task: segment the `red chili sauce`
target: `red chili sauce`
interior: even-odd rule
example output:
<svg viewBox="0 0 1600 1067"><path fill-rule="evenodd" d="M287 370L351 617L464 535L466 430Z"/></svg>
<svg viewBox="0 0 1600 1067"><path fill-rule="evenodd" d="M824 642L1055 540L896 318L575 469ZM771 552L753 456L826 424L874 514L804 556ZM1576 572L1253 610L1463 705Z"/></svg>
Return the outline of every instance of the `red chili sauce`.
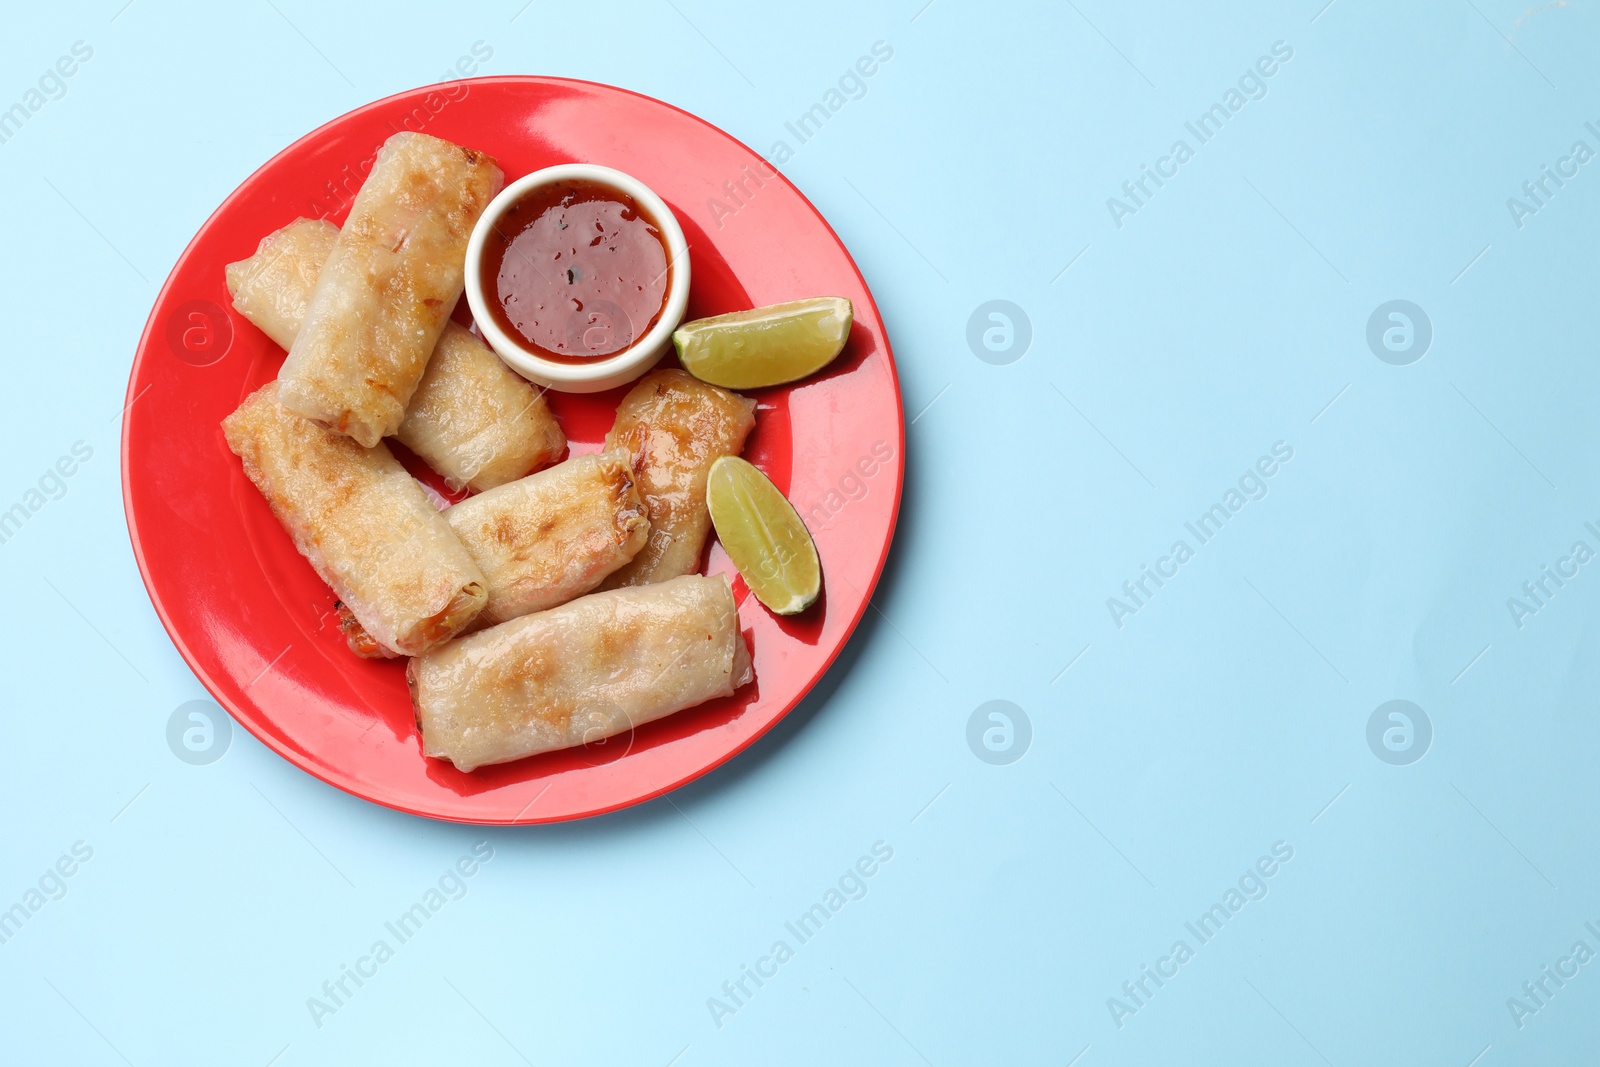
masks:
<svg viewBox="0 0 1600 1067"><path fill-rule="evenodd" d="M632 197L589 180L571 179L537 187L522 195L500 218L483 246L482 277L489 283L488 306L499 327L543 358L573 364L617 354L648 332L661 317L672 274L665 239L656 223Z"/></svg>

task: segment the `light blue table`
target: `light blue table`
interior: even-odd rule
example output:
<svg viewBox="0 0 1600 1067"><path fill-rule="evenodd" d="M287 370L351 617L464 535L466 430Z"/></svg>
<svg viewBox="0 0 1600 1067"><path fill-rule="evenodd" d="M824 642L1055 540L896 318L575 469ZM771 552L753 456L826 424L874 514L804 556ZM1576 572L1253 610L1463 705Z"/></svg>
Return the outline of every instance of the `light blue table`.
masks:
<svg viewBox="0 0 1600 1067"><path fill-rule="evenodd" d="M0 1060L16 1064L737 1063L1500 1065L1593 1062L1600 1028L1600 866L1596 859L1600 502L1594 425L1600 187L1599 11L1588 1L1466 0L1120 4L816 3L779 12L728 2L396 4L381 18L299 0L214 5L108 0L69 11L41 3L8 11L0 51L0 175L13 325L0 401L0 506L28 513L0 546L7 605L1 906ZM132 351L159 283L201 220L253 168L300 134L361 103L439 77L477 48L482 73L542 72L618 83L688 108L775 157L853 249L889 321L912 423L900 534L872 614L820 692L741 760L664 800L578 825L486 834L391 813L323 786L220 722L204 764L167 733L175 709L205 695L157 625L128 550L119 497L118 416ZM420 929L388 930L432 889L445 899ZM873 49L893 54L860 83L839 78ZM829 116L802 141L788 127L820 102Z"/></svg>

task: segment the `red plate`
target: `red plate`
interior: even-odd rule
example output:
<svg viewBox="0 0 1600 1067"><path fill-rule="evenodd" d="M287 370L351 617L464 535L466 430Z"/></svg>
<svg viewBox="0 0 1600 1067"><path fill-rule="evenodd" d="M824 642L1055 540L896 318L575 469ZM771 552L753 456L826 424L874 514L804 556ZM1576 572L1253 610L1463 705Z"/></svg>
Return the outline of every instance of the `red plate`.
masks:
<svg viewBox="0 0 1600 1067"><path fill-rule="evenodd" d="M603 813L658 796L716 767L746 748L795 706L834 660L865 610L890 546L903 479L903 414L888 339L872 297L846 249L805 196L734 138L677 108L618 88L555 78L493 77L413 90L343 115L290 146L245 181L206 222L177 263L155 303L132 366L123 439L123 494L133 549L156 611L181 654L213 696L262 742L313 775L365 799L419 815L473 823L511 824L559 821ZM332 613L333 595L294 548L224 442L219 423L250 391L275 376L284 354L230 307L223 266L252 254L262 236L304 214L341 221L379 144L402 127L419 130L492 153L510 180L541 167L580 160L615 167L644 180L670 204L689 240L692 269L691 318L817 295L847 295L855 304L855 324L846 350L824 374L791 387L760 391L757 426L744 455L770 475L806 518L823 562L825 594L813 610L783 621L761 607L734 575L742 627L753 652L757 681L732 697L679 713L609 742L467 773L422 756L400 662L364 662L348 652ZM575 453L597 450L624 390L587 396L549 394ZM731 571L725 555L713 544L706 570Z"/></svg>

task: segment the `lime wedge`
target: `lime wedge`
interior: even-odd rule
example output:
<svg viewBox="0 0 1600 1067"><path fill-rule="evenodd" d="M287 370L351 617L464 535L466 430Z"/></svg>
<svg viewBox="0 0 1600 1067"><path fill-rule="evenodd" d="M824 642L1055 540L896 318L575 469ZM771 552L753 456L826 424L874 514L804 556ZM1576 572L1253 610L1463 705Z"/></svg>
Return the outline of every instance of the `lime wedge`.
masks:
<svg viewBox="0 0 1600 1067"><path fill-rule="evenodd" d="M708 475L707 502L713 523L726 552L758 600L775 613L785 616L802 612L817 600L821 585L820 565L815 546L800 517L776 486L751 464L735 456L724 456L715 461Z"/></svg>
<svg viewBox="0 0 1600 1067"><path fill-rule="evenodd" d="M676 329L672 337L683 368L704 382L730 389L753 389L796 381L824 367L840 353L848 337L853 319L852 303L846 298L824 297L778 304L689 322Z"/></svg>

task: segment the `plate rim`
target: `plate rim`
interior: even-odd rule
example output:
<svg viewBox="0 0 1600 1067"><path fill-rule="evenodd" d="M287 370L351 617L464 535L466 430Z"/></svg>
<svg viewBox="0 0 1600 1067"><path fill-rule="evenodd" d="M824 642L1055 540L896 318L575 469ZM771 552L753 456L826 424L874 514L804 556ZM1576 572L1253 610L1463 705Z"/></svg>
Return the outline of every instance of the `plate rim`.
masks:
<svg viewBox="0 0 1600 1067"><path fill-rule="evenodd" d="M895 426L894 488L885 535L858 606L815 674L771 717L748 736L686 772L669 774L670 781L632 796L577 811L542 816L476 818L425 810L363 793L322 773L315 762L305 760L276 738L258 731L251 715L243 714L208 671L173 621L154 582L134 511L134 487L130 469L131 420L124 418L118 442L124 520L142 584L161 625L189 670L232 720L287 763L326 784L366 802L415 817L461 825L508 826L557 824L598 817L650 802L711 773L752 747L798 707L834 667L865 615L893 548L904 490L906 429L903 396L887 326L875 297L852 252L820 210L788 176L769 161L768 167L799 198L843 254L881 326L880 337L894 400ZM138 398L134 391L142 363L160 334L156 311L166 303L180 271L207 232L238 196L297 148L337 124L438 86L491 84L577 86L621 93L667 108L725 138L760 160L766 158L740 139L692 112L638 91L593 80L546 75L488 75L424 84L396 92L331 117L274 153L235 186L206 217L178 255L152 302L150 313L135 348L125 392L124 416Z"/></svg>

